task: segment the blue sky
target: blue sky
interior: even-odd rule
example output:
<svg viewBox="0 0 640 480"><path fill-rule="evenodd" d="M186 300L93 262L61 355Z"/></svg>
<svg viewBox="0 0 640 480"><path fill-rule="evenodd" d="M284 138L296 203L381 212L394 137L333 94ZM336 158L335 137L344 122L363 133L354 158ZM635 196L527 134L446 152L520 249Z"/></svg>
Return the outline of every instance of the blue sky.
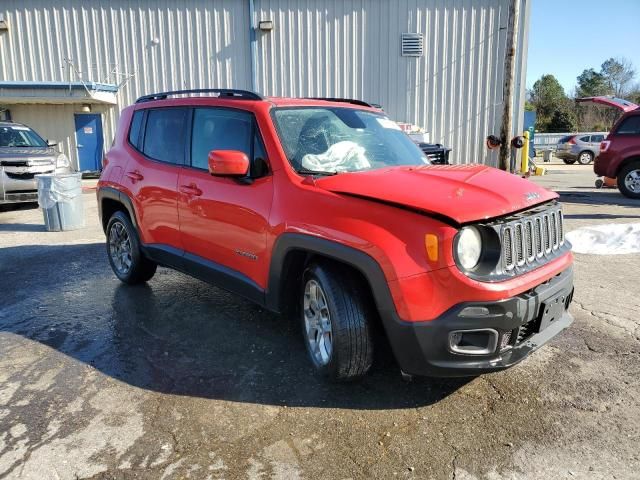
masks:
<svg viewBox="0 0 640 480"><path fill-rule="evenodd" d="M527 87L530 88L537 79L544 74L554 74L568 93L575 86L576 78L584 69L593 68L597 71L604 60L611 57L623 56L630 60L636 69L636 82L640 82L640 0L610 0L606 1L580 0L532 0L531 10L527 75Z"/></svg>

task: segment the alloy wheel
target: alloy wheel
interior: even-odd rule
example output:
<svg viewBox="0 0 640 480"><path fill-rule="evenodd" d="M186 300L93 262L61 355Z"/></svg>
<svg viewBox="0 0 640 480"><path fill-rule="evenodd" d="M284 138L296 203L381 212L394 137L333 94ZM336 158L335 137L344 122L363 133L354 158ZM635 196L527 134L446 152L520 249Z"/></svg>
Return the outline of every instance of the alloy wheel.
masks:
<svg viewBox="0 0 640 480"><path fill-rule="evenodd" d="M624 179L625 185L631 192L636 193L640 193L640 169L635 169L637 170L632 170L628 172Z"/></svg>
<svg viewBox="0 0 640 480"><path fill-rule="evenodd" d="M591 154L587 153L588 152L584 152L580 154L579 159L579 163L583 165L587 165L588 164L592 161Z"/></svg>
<svg viewBox="0 0 640 480"><path fill-rule="evenodd" d="M331 359L333 342L332 330L329 309L327 303L325 294L320 284L315 280L311 279L305 284L303 303L303 310L305 330L305 334L313 360L317 365L322 366L327 365Z"/></svg>
<svg viewBox="0 0 640 480"><path fill-rule="evenodd" d="M130 237L124 225L118 221L112 224L109 234L109 252L113 263L118 273L125 275L130 271L132 264L132 251Z"/></svg>

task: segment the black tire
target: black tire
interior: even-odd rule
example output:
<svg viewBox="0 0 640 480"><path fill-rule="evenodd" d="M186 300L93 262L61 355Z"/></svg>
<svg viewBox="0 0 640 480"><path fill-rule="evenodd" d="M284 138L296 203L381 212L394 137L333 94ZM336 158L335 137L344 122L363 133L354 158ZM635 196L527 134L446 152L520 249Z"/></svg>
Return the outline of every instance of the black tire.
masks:
<svg viewBox="0 0 640 480"><path fill-rule="evenodd" d="M365 375L372 365L374 348L372 324L375 313L371 311L364 286L360 278L347 268L327 263L325 264L312 264L304 272L302 282L300 307L298 313L302 327L303 339L310 358L318 373L330 381L347 381L356 379ZM305 306L306 289L309 282L315 282L320 286L326 300L331 328L331 353L326 363L317 360L312 348L308 333Z"/></svg>
<svg viewBox="0 0 640 480"><path fill-rule="evenodd" d="M582 165L588 165L592 162L594 158L594 154L592 152L588 151L582 151L578 156L578 163Z"/></svg>
<svg viewBox="0 0 640 480"><path fill-rule="evenodd" d="M123 211L116 211L111 217L107 225L106 231L107 239L106 246L107 254L111 267L118 279L127 284L138 284L143 283L151 279L154 275L158 265L144 256L140 248L140 244L136 229L133 226L128 216ZM130 260L130 265L125 265L119 261L112 245L111 236L118 235L118 231L126 233L130 246L130 251L128 257Z"/></svg>
<svg viewBox="0 0 640 480"><path fill-rule="evenodd" d="M636 160L628 163L624 165L618 173L617 177L617 181L618 187L621 193L625 196L629 198L636 199L640 199L640 186L636 187L635 191L629 188L627 184L631 181L627 177L634 174L632 172L636 172L635 176L640 176L640 160Z"/></svg>
<svg viewBox="0 0 640 480"><path fill-rule="evenodd" d="M568 165L574 164L577 161L574 159L563 159L563 162Z"/></svg>

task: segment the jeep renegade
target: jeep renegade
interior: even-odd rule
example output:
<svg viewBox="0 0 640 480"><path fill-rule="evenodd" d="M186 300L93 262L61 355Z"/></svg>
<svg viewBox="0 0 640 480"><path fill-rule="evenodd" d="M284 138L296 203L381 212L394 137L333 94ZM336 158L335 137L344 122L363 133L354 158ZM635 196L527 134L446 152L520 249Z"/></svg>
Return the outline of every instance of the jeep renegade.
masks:
<svg viewBox="0 0 640 480"><path fill-rule="evenodd" d="M214 89L168 92L144 96L122 112L113 146L106 155L97 193L109 261L116 277L128 284L150 281L158 265L168 266L232 291L270 310L291 315L299 321L309 357L318 372L332 380L346 380L365 375L373 362L375 341L385 335L403 372L413 375L442 376L470 376L512 367L572 323L568 309L573 293L572 253L565 238L562 212L557 195L517 176L483 165L430 165L423 152L380 109L359 100L268 98L242 90Z"/></svg>

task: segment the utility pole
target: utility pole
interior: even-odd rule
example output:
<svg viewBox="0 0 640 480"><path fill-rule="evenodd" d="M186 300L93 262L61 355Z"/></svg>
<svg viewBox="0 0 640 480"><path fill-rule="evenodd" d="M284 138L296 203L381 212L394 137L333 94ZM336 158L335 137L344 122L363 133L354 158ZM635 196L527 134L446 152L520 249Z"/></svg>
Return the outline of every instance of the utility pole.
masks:
<svg viewBox="0 0 640 480"><path fill-rule="evenodd" d="M503 103L503 108L501 132L500 137L502 142L500 147L499 158L499 168L506 171L510 169L510 138L512 133L513 115L513 101L514 79L515 56L517 44L517 36L519 17L519 8L520 0L511 0L509 8L509 12L505 53L504 68Z"/></svg>

